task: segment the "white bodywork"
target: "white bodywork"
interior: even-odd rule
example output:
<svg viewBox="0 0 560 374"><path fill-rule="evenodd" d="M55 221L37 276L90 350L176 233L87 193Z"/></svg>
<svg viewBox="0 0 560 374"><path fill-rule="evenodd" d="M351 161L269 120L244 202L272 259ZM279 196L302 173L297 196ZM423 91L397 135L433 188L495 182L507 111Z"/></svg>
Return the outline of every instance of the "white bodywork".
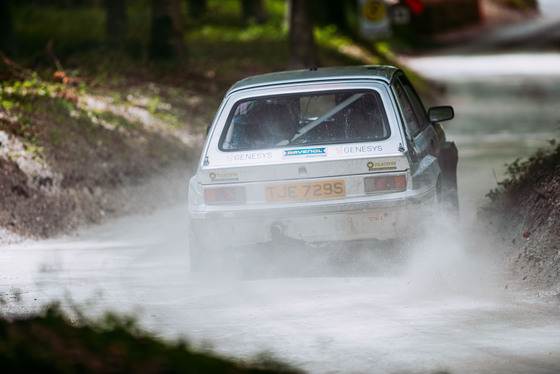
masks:
<svg viewBox="0 0 560 374"><path fill-rule="evenodd" d="M279 237L286 237L309 242L366 239L386 240L406 236L411 219L418 213L420 206L434 206L441 172L436 155L426 153L412 161L401 113L387 77L342 77L337 80L318 78L311 83L294 81L255 85L231 90L226 96L209 131L196 175L190 180L189 193L190 234L196 246L207 248L222 248L243 246L270 241ZM247 99L272 98L292 93L300 95L319 95L337 91L375 95L381 100L386 116L386 130L383 139L348 141L338 143L290 144L279 142L270 147L258 147L254 149L225 149L224 143L230 146L232 135L227 126L240 102ZM290 139L294 142L306 132L306 128L322 126L321 117L305 124L300 122L298 132ZM422 143L433 143L427 137L437 138L431 125L428 134L422 132L413 138L417 147L423 147ZM400 188L375 191L379 183L378 176L386 177ZM237 196L228 201L204 201L212 195L219 193L225 191ZM361 94L352 94L351 100L357 100ZM310 198L313 189L319 192ZM337 108L348 106L343 102Z"/></svg>

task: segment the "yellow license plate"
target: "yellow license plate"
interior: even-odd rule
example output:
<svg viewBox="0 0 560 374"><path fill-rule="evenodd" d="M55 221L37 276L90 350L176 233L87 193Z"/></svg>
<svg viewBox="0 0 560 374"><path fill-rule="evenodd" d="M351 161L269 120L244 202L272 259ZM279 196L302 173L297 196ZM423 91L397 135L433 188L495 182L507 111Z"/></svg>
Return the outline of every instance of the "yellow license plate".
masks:
<svg viewBox="0 0 560 374"><path fill-rule="evenodd" d="M269 202L306 200L339 197L345 196L345 185L344 180L332 180L332 181L305 183L289 184L279 184L265 185L266 201Z"/></svg>

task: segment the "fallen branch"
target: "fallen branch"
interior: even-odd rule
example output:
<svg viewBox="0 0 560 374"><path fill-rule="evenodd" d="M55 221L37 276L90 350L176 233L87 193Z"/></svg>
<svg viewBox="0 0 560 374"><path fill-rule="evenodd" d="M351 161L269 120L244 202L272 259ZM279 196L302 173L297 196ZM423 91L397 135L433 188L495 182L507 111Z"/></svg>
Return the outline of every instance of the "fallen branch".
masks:
<svg viewBox="0 0 560 374"><path fill-rule="evenodd" d="M25 69L11 60L7 57L5 55L1 50L0 53L0 81L5 80L13 79L24 80L32 74L28 71L30 70Z"/></svg>
<svg viewBox="0 0 560 374"><path fill-rule="evenodd" d="M60 62L60 61L54 52L53 47L53 39L50 39L47 43L45 49L47 54L55 64L57 70L63 72L64 70Z"/></svg>

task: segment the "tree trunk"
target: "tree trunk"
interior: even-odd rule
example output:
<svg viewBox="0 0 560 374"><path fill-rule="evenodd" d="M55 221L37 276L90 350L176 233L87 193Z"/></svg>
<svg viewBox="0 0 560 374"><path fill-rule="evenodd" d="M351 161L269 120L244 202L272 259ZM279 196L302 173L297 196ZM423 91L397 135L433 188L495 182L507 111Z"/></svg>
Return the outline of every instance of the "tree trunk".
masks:
<svg viewBox="0 0 560 374"><path fill-rule="evenodd" d="M246 24L251 24L249 23L255 22L258 24L263 24L267 21L267 17L265 9L262 0L241 0L242 9L242 13L243 19Z"/></svg>
<svg viewBox="0 0 560 374"><path fill-rule="evenodd" d="M149 47L149 55L151 60L163 60L175 62L181 65L186 61L186 49L183 37L183 30L181 18L182 14L179 0L151 0L151 33Z"/></svg>
<svg viewBox="0 0 560 374"><path fill-rule="evenodd" d="M9 0L0 0L0 51L3 51L6 55L11 56L17 54L17 44L11 16Z"/></svg>
<svg viewBox="0 0 560 374"><path fill-rule="evenodd" d="M105 32L109 44L118 45L122 45L125 39L127 26L126 4L126 0L104 0L104 5L106 13Z"/></svg>
<svg viewBox="0 0 560 374"><path fill-rule="evenodd" d="M290 62L290 68L310 68L319 66L319 61L316 50L313 31L313 25L308 15L307 0L288 0L290 5L289 10L289 18L290 22L289 39L291 55Z"/></svg>

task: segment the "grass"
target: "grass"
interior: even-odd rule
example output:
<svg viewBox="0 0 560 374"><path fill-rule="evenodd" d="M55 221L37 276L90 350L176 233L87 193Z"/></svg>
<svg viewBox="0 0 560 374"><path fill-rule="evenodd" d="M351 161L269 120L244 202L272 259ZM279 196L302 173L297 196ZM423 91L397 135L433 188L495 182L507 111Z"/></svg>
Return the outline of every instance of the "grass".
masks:
<svg viewBox="0 0 560 374"><path fill-rule="evenodd" d="M12 320L0 319L0 364L3 373L133 373L137 374L160 373L248 373L260 374L287 373L296 373L297 371L275 360L268 355L254 359L249 364L221 358L209 353L199 353L194 350L184 341L172 343L165 342L145 334L136 324L134 318L108 313L97 320L84 323L71 322L56 305L48 308L43 314Z"/></svg>
<svg viewBox="0 0 560 374"><path fill-rule="evenodd" d="M509 194L516 194L520 188L530 188L535 185L544 178L553 174L559 169L560 161L560 144L557 144L556 140L549 140L550 148L546 149L541 149L525 160L517 159L507 165L507 173L508 177L498 183L498 187L490 191L487 195L493 202L497 201Z"/></svg>

